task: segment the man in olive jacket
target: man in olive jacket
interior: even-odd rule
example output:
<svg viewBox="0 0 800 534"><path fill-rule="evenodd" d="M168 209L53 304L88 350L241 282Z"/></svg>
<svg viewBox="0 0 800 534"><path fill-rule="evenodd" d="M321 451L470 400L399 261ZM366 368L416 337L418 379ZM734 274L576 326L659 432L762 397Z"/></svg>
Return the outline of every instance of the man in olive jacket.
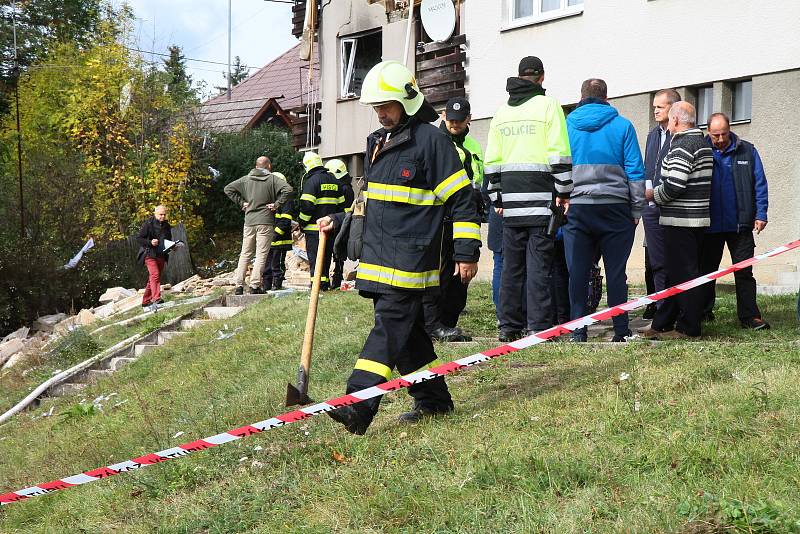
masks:
<svg viewBox="0 0 800 534"><path fill-rule="evenodd" d="M293 190L291 186L271 173L271 162L265 155L256 159L256 166L249 174L230 183L224 189L225 194L239 206L245 213L242 248L235 276L237 286L234 294L241 295L244 291L244 281L248 265L255 250L255 262L249 282L250 292L257 294L264 293L261 276L274 234L275 218L274 214L288 199Z"/></svg>

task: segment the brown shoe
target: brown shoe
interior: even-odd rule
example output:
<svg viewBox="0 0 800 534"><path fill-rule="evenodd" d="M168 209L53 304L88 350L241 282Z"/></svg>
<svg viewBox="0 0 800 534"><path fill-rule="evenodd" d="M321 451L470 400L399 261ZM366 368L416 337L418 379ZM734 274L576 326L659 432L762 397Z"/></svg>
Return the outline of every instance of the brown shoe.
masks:
<svg viewBox="0 0 800 534"><path fill-rule="evenodd" d="M680 340L687 339L691 337L684 333L677 330L672 330L665 332L657 332L657 339L662 340Z"/></svg>
<svg viewBox="0 0 800 534"><path fill-rule="evenodd" d="M661 332L656 330L652 328L647 328L645 329L639 329L637 330L641 337L647 339L658 339L662 337L665 332Z"/></svg>

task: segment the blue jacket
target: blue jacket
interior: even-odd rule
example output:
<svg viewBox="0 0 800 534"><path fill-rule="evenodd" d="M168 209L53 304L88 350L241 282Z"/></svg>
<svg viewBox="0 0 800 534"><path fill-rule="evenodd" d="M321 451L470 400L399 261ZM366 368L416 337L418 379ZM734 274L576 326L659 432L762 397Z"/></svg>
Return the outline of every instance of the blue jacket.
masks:
<svg viewBox="0 0 800 534"><path fill-rule="evenodd" d="M572 153L574 190L571 195L571 202L575 204L606 204L629 203L634 218L639 218L644 205L645 174L641 152L633 125L608 103L583 103L568 116L566 121Z"/></svg>
<svg viewBox="0 0 800 534"><path fill-rule="evenodd" d="M755 220L767 221L768 201L768 186L760 156L754 146L731 133L731 143L723 152L714 147L709 137L705 137L713 150L714 162L710 203L711 224L706 233L721 233L745 231L751 231Z"/></svg>

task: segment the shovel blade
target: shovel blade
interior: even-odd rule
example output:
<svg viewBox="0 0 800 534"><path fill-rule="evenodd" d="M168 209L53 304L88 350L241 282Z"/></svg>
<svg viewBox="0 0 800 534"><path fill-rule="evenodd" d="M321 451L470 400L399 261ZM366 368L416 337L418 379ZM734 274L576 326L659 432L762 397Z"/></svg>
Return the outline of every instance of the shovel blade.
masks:
<svg viewBox="0 0 800 534"><path fill-rule="evenodd" d="M288 407L299 405L304 405L309 404L313 402L307 395L299 390L292 384L288 382L287 386L286 405Z"/></svg>

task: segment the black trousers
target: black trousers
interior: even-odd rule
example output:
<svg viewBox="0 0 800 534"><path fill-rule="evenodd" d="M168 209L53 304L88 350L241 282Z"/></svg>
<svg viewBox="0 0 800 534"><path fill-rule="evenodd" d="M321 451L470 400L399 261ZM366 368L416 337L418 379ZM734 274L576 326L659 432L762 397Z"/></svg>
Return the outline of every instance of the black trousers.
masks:
<svg viewBox="0 0 800 534"><path fill-rule="evenodd" d="M310 273L313 280L315 274L316 260L319 242L319 234L315 231L305 231L306 249L310 265ZM329 276L334 244L334 240L330 235L326 242L324 261L321 279L321 289L326 290L330 288L330 280Z"/></svg>
<svg viewBox="0 0 800 534"><path fill-rule="evenodd" d="M648 207L643 211L641 220L644 228L647 242L646 258L649 264L654 287L654 291L660 291L667 288L666 245L665 228L659 224L660 211L656 208ZM657 306L661 306L660 302Z"/></svg>
<svg viewBox="0 0 800 534"><path fill-rule="evenodd" d="M551 278L552 318L553 324L562 324L570 320L569 277L569 272L565 254L564 240L556 240L554 244L554 257Z"/></svg>
<svg viewBox="0 0 800 534"><path fill-rule="evenodd" d="M425 321L425 329L430 334L438 328L447 327L454 328L457 324L460 316L466 306L468 289L468 285L462 283L459 275L453 275L455 270L453 234L453 227L452 222L445 222L443 226L443 232L440 262L440 293L423 296L423 306Z"/></svg>
<svg viewBox="0 0 800 534"><path fill-rule="evenodd" d="M375 324L368 336L356 365L348 380L346 392L350 393L386 382L395 368L403 375L423 369L436 360L433 344L424 327L422 293L400 292L373 295ZM416 408L432 412L445 412L453 409L453 403L443 376L408 387L408 392L414 399ZM366 420L370 422L378 410L381 396L353 405Z"/></svg>
<svg viewBox="0 0 800 534"><path fill-rule="evenodd" d="M754 257L755 245L753 233L749 229L743 232L719 233L705 234L701 257L701 273L706 274L718 270L723 254L723 248L727 245L732 263L736 263ZM751 266L734 273L737 302L737 314L740 321L746 321L756 317L760 318L761 314L756 301L756 283ZM703 312L708 313L713 310L715 302L715 281L703 286L705 298Z"/></svg>
<svg viewBox="0 0 800 534"><path fill-rule="evenodd" d="M646 291L648 295L655 292L655 284L654 280L652 267L650 262L648 248L644 246L645 250L645 275Z"/></svg>
<svg viewBox="0 0 800 534"><path fill-rule="evenodd" d="M512 227L505 225L503 229L503 269L501 275L501 297L500 330L505 331L518 331L526 328L535 331L541 331L552 326L551 278L554 250L554 238L546 236L546 227ZM527 318L523 314L523 298L527 303Z"/></svg>
<svg viewBox="0 0 800 534"><path fill-rule="evenodd" d="M696 278L700 275L700 258L705 234L703 228L689 228L670 226L664 226L667 278L668 287ZM658 309L651 325L653 329L660 331L677 330L687 335L695 337L701 335L701 322L703 314L704 290L702 286L666 299Z"/></svg>
<svg viewBox="0 0 800 534"><path fill-rule="evenodd" d="M267 290L281 287L285 277L286 268L285 261L287 250L283 249L278 249L271 247L266 260L265 268L262 275L263 284L263 288Z"/></svg>

